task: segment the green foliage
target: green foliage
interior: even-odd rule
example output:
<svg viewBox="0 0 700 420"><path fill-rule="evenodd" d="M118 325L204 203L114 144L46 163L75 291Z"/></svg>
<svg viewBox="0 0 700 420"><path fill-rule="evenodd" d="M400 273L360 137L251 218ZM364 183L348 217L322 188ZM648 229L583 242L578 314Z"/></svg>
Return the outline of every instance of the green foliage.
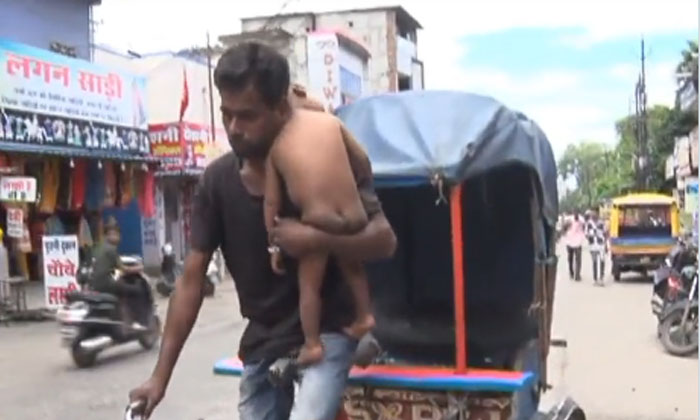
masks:
<svg viewBox="0 0 700 420"><path fill-rule="evenodd" d="M697 92L698 88L698 41L690 40L686 49L682 52L682 56L681 60L677 66L676 72L683 75L678 79L681 86L688 81L692 81Z"/></svg>
<svg viewBox="0 0 700 420"><path fill-rule="evenodd" d="M578 187L563 196L560 203L561 211L568 212L595 207L603 200L617 196L635 188L635 162L637 153L636 116L630 115L617 121L615 125L618 136L618 143L613 148L594 141L583 141L578 144L568 146L558 163L559 175L565 179L574 178ZM676 138L685 135L698 125L697 111L682 112L678 107L673 108L657 105L648 109L647 114L649 191L662 191L668 187L665 181L665 165L667 157L672 154ZM698 45L697 41L689 41L677 67L677 72L683 75L678 79L682 83L690 79L698 89Z"/></svg>

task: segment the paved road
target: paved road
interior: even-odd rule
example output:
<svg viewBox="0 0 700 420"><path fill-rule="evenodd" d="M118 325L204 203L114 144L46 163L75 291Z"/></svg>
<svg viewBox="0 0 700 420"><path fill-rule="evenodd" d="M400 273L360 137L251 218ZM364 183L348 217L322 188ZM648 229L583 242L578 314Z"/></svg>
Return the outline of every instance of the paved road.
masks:
<svg viewBox="0 0 700 420"><path fill-rule="evenodd" d="M0 325L0 420L62 420L66 419L97 420L122 419L128 390L147 377L154 365L157 355L156 351L144 352L136 343L117 348L102 354L96 367L87 371L74 368L67 351L59 346L59 338L55 322L15 325L8 328ZM165 400L152 420L192 420L201 419L214 420L231 419L238 396L237 380L213 376L212 364L223 354L235 354L238 338L244 324L240 317L233 288L229 283L215 298L206 300L203 311L182 355ZM162 301L159 309L165 311L166 301Z"/></svg>
<svg viewBox="0 0 700 420"><path fill-rule="evenodd" d="M550 361L551 381L556 387L545 396L544 403L553 401L564 395L572 395L586 410L590 420L639 420L696 419L698 411L698 358L682 359L666 355L655 339L655 323L649 308L650 284L633 280L600 288L591 285L587 256L584 256L584 281L576 284L560 274L555 311L554 336L568 339L568 349L553 349ZM0 328L0 418L9 420L118 419L125 404L128 389L146 377L154 365L156 352L142 352L136 344L105 353L95 369L76 371L65 349L59 348L55 323L40 323ZM239 335L244 324L239 315L233 288L228 283L214 299L207 300L192 336L182 356L165 400L153 418L157 420L236 419L237 379L212 376L211 365L222 355L235 353ZM566 267L562 264L559 271L564 275Z"/></svg>
<svg viewBox="0 0 700 420"><path fill-rule="evenodd" d="M588 418L596 420L641 420L698 419L698 358L678 358L666 354L656 338L656 323L650 308L651 286L649 281L633 277L623 278L622 283L614 283L608 275L606 287L600 288L592 285L590 258L584 251L583 266L583 282L570 282L565 260L560 263L555 306L553 336L568 339L568 349L553 349L549 364L555 388L545 400L553 400L568 393L585 408Z"/></svg>

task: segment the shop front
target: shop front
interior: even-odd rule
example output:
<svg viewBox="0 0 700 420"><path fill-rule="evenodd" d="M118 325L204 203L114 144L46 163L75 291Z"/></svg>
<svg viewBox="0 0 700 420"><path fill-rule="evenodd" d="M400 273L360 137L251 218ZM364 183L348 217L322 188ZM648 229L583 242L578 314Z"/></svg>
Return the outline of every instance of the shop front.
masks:
<svg viewBox="0 0 700 420"><path fill-rule="evenodd" d="M158 248L167 242L172 245L178 259L182 261L189 248L190 224L192 209L192 202L196 185L207 164L223 152L217 148L218 144L211 141L210 131L207 125L189 122L174 122L170 123L148 125L152 156L162 161L162 165L156 173L156 219L149 222L157 232L153 236Z"/></svg>
<svg viewBox="0 0 700 420"><path fill-rule="evenodd" d="M73 236L77 241L81 258L89 257L92 246L101 240L101 226L106 217L114 217L119 223L122 233L121 254L143 254L141 218L155 215L155 171L159 161L150 154L145 99L145 79L51 52L0 39L0 226L6 234L4 241L10 256L10 275L25 277L32 280L43 280L49 276L70 277L76 268L73 259L45 261L43 244L54 238Z"/></svg>

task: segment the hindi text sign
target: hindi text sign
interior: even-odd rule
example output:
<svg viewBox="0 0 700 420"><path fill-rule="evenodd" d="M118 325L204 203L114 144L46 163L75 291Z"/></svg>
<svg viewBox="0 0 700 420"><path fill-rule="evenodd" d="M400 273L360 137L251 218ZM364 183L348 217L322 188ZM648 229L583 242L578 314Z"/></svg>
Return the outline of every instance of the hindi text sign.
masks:
<svg viewBox="0 0 700 420"><path fill-rule="evenodd" d="M42 241L44 273L45 297L45 303L48 308L55 308L65 303L65 294L69 291L78 290L78 286L76 278L79 264L79 254L78 237L74 235L59 235L55 236L43 236Z"/></svg>
<svg viewBox="0 0 700 420"><path fill-rule="evenodd" d="M35 178L31 177L9 176L5 176L0 179L0 201L35 203L37 199L37 183Z"/></svg>

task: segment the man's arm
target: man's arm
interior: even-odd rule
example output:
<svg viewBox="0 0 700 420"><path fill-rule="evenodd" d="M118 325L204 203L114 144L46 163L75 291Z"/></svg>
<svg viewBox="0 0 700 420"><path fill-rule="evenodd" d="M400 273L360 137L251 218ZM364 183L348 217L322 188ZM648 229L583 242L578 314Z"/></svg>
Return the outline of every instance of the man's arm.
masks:
<svg viewBox="0 0 700 420"><path fill-rule="evenodd" d="M363 261L367 261L391 257L395 251L397 241L391 226L381 211L372 215L364 229L357 233L348 235L336 235L325 232L308 225L303 224L298 220L289 218L279 219L272 232L273 242L293 257L299 257L310 252L323 251L330 252L340 258Z"/></svg>
<svg viewBox="0 0 700 420"><path fill-rule="evenodd" d="M152 376L166 388L173 370L182 348L197 318L203 299L202 289L205 281L206 271L212 254L195 251L191 251L185 260L183 276L177 279L174 293L170 299L159 357Z"/></svg>

